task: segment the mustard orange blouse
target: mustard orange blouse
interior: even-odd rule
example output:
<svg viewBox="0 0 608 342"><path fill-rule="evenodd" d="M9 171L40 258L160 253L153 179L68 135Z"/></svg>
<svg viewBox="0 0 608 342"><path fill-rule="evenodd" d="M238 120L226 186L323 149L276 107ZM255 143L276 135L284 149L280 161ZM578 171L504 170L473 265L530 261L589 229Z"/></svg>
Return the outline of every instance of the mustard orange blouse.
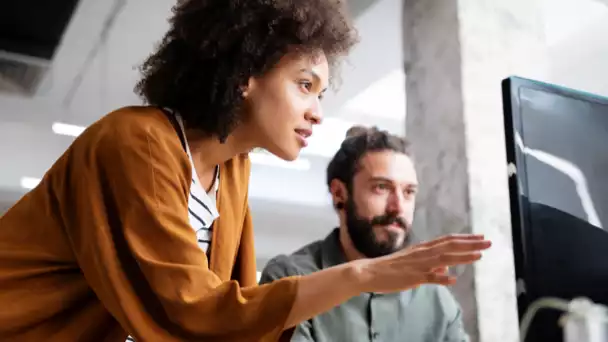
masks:
<svg viewBox="0 0 608 342"><path fill-rule="evenodd" d="M247 156L239 156L220 166L220 182L217 203L220 214L214 225L209 261L197 244L196 234L189 224L187 206L191 175L190 163L174 127L162 111L151 107L127 107L109 114L88 128L53 165L36 188L27 194L0 218L0 341L110 341L123 342L128 334L141 341L287 341L291 335L283 327L295 299L298 277L283 279L269 285L257 286L253 231L247 198L250 164Z"/></svg>

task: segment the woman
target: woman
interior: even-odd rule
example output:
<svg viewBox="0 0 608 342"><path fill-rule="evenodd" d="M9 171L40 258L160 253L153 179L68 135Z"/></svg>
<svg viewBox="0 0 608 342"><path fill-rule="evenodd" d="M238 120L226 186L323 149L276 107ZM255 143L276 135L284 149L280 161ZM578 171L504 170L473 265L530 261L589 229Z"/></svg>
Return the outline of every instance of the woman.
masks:
<svg viewBox="0 0 608 342"><path fill-rule="evenodd" d="M455 281L444 272L447 266L474 262L490 243L479 236L448 237L387 257L349 263L308 276L290 278L257 287L252 227L247 198L250 165L246 154L255 147L263 148L286 161L295 159L321 117L320 99L329 82L330 66L354 44L356 36L339 2L328 0L289 1L247 0L181 0L174 10L171 27L158 49L143 65L143 77L136 90L151 106L122 108L102 118L83 133L45 175L39 186L26 195L0 219L0 340L25 341L124 341L128 334L141 341L265 341L288 340L290 327L365 291L391 291L411 288L423 283L449 284Z"/></svg>

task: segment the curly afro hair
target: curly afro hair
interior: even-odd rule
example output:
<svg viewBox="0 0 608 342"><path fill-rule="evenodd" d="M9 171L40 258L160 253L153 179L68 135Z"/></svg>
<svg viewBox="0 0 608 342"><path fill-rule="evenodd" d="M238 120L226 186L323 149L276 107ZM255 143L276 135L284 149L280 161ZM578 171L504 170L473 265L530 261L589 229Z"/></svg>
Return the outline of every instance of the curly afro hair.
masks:
<svg viewBox="0 0 608 342"><path fill-rule="evenodd" d="M188 127L215 136L223 142L238 123L243 100L241 90L251 77L262 75L273 66L286 54L294 49L307 53L321 51L326 55L332 69L358 40L358 36L350 21L343 0L181 0L173 9L173 16L170 20L171 27L157 49L141 66L142 77L134 90L150 105L169 108L181 114Z"/></svg>

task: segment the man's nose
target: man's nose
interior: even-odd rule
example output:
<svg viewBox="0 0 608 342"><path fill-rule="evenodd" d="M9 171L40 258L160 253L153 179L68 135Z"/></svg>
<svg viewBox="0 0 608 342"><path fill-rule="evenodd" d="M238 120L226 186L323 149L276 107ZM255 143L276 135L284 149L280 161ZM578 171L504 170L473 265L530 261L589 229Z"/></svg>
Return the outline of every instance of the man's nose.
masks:
<svg viewBox="0 0 608 342"><path fill-rule="evenodd" d="M398 216L402 215L405 211L407 204L407 202L405 198L402 194L398 192L394 192L390 197L388 202L387 205L387 212L388 212L393 215L398 215Z"/></svg>

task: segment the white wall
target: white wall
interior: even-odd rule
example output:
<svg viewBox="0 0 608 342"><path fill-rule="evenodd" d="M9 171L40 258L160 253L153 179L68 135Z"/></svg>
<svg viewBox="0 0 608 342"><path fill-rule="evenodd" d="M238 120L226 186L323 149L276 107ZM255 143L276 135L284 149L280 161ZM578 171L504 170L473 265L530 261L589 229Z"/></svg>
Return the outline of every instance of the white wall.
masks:
<svg viewBox="0 0 608 342"><path fill-rule="evenodd" d="M548 59L547 75L545 81L580 90L608 96L608 1L586 0L544 0L543 17Z"/></svg>
<svg viewBox="0 0 608 342"><path fill-rule="evenodd" d="M599 7L593 6L594 16L586 16L586 21L573 33L553 43L548 49L549 58L551 62L548 77L549 82L560 84L568 87L601 95L608 96L608 6L599 5ZM572 15L584 16L584 13L573 12ZM579 5L585 2L580 0Z"/></svg>

